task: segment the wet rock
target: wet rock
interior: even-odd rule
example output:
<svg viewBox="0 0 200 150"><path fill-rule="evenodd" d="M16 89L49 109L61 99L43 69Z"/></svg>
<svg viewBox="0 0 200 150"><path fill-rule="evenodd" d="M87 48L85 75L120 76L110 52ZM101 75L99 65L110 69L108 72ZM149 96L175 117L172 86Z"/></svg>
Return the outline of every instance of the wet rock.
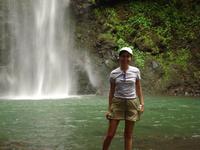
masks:
<svg viewBox="0 0 200 150"><path fill-rule="evenodd" d="M116 59L116 53L114 53L115 51L118 47L116 43L112 37L108 35L100 34L102 35L99 35L98 39L97 39L95 47L98 52L102 57L106 59L107 58L111 59L110 58L110 55L112 60Z"/></svg>
<svg viewBox="0 0 200 150"><path fill-rule="evenodd" d="M94 2L91 0L72 0L71 3L72 8L73 8L76 15L85 15L83 14L88 13L89 9L94 5Z"/></svg>
<svg viewBox="0 0 200 150"><path fill-rule="evenodd" d="M159 64L155 61L152 61L152 68L154 69L158 68Z"/></svg>

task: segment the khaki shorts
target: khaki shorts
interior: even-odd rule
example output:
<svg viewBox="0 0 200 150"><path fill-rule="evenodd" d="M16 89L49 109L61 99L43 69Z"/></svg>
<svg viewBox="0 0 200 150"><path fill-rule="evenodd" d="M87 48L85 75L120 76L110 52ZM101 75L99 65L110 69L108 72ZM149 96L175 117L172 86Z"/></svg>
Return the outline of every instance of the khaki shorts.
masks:
<svg viewBox="0 0 200 150"><path fill-rule="evenodd" d="M138 98L132 99L128 99L130 100L119 98L113 97L111 104L111 108L108 114L108 119L126 120L132 121L136 121L140 120L140 115L141 115L139 106L140 104L139 100Z"/></svg>

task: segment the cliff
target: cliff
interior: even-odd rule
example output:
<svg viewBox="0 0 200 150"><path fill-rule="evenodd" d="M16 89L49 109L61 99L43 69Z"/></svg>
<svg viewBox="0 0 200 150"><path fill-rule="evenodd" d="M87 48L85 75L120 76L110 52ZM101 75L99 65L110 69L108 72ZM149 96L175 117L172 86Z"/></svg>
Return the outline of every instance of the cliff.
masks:
<svg viewBox="0 0 200 150"><path fill-rule="evenodd" d="M198 96L200 95L200 72L199 68L200 64L200 30L199 26L200 22L200 6L198 1L191 0L189 1L173 1L167 0L162 2L158 1L153 2L136 0L134 1L129 0L125 1L99 0L72 0L72 7L76 17L76 38L78 45L85 46L96 56L98 65L105 79L107 73L118 65L117 60L117 51L120 47L127 46L131 46L134 50L134 64L141 69L143 79L142 83L146 94L160 94L175 95Z"/></svg>

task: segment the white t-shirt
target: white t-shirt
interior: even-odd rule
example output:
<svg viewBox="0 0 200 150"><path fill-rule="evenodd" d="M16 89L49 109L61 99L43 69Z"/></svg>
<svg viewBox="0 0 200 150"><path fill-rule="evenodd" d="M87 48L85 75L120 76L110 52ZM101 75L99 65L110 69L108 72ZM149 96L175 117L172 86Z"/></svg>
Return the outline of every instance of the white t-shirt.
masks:
<svg viewBox="0 0 200 150"><path fill-rule="evenodd" d="M114 97L121 98L129 99L133 99L137 97L136 92L136 84L135 86L136 79L141 79L140 72L140 70L136 67L130 66L129 64L128 70L127 68L126 72L123 72L120 67L117 68L112 71L111 71L110 75L109 80L111 83L115 83L115 88Z"/></svg>

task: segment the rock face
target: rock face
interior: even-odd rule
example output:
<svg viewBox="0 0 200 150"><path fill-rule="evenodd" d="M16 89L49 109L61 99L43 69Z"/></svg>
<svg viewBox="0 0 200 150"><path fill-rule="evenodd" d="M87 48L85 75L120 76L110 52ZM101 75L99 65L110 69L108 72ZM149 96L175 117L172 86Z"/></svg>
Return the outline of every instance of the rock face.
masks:
<svg viewBox="0 0 200 150"><path fill-rule="evenodd" d="M73 7L74 11L76 15L81 15L83 18L84 14L88 13L88 11L90 8L91 7L95 4L94 3L92 0L72 0L71 3Z"/></svg>
<svg viewBox="0 0 200 150"><path fill-rule="evenodd" d="M72 3L73 9L76 15L76 34L77 46L85 46L90 53L94 54L95 64L101 72L103 87L107 84L108 75L111 70L118 66L117 57L118 57L117 50L123 46L132 46L134 49L134 60L133 64L140 68L142 75L142 80L143 88L146 94L161 94L174 95L199 96L200 82L200 73L199 69L200 63L200 41L198 24L200 23L199 15L200 15L199 2L191 0L192 1L155 1L153 4L146 1L133 1L91 0L73 0Z"/></svg>
<svg viewBox="0 0 200 150"><path fill-rule="evenodd" d="M199 70L200 66L200 40L199 33L200 29L198 24L200 23L199 17L200 13L200 6L198 1L191 0L189 1L184 0L180 1L156 1L153 3L138 1L137 2L129 1L95 0L73 0L72 3L73 9L76 14L77 25L76 36L77 43L88 48L96 57L96 63L100 71L101 69L102 78L107 78L110 71L118 66L117 59L117 50L123 46L133 46L135 55L134 58L134 64L141 69L143 79L142 80L143 88L146 94L164 94L175 95L198 96L200 95L200 74ZM102 86L106 84L107 80Z"/></svg>

